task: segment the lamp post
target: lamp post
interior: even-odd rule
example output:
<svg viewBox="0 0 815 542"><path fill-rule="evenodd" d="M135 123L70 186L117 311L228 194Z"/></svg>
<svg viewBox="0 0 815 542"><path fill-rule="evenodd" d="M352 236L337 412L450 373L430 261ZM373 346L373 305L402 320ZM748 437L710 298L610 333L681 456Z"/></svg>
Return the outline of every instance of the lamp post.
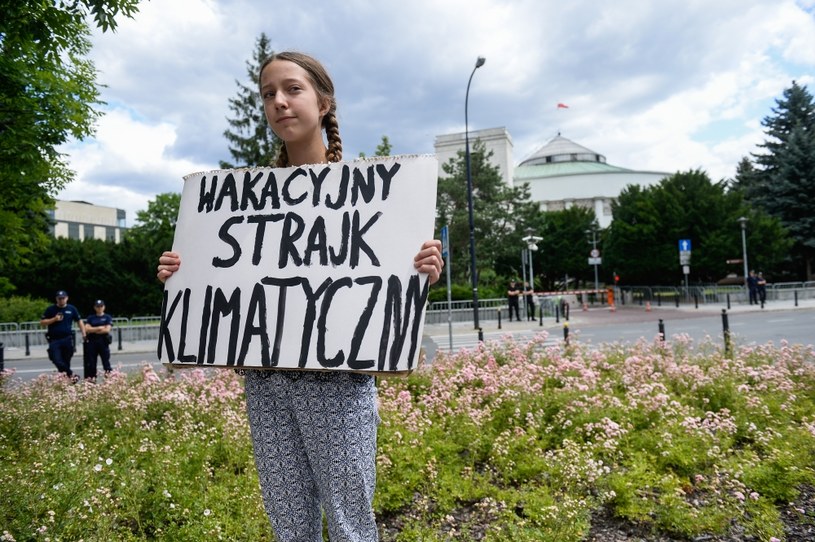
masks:
<svg viewBox="0 0 815 542"><path fill-rule="evenodd" d="M746 217L743 216L737 219L741 226L742 243L743 253L744 276L744 280L745 288L748 289L748 262L747 257L746 234L746 224L748 220Z"/></svg>
<svg viewBox="0 0 815 542"><path fill-rule="evenodd" d="M469 225L469 244L471 264L471 278L473 298L473 313L474 327L478 332L479 341L483 341L483 332L479 323L478 282L476 262L475 243L474 211L473 206L473 188L471 176L470 151L469 145L468 122L468 101L470 85L476 70L485 64L485 57L479 56L472 71L468 81L465 97L465 150L466 170L468 201Z"/></svg>
<svg viewBox="0 0 815 542"><path fill-rule="evenodd" d="M532 253L538 250L537 243L542 240L542 237L533 235L533 231L531 227L526 229L527 236L522 238L522 241L527 242L529 266L529 281L534 291L534 279L533 270Z"/></svg>
<svg viewBox="0 0 815 542"><path fill-rule="evenodd" d="M593 246L591 255L592 259L596 261L598 257L596 237L596 230L594 227L591 229L586 231L587 234L591 234L592 238L590 242ZM599 291L598 268L598 264L593 262L594 272L594 289Z"/></svg>

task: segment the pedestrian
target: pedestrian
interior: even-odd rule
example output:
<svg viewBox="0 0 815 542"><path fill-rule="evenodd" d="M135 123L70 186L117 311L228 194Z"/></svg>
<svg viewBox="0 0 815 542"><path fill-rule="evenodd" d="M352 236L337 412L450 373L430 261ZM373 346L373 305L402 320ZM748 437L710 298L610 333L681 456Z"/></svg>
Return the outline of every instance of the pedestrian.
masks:
<svg viewBox="0 0 815 542"><path fill-rule="evenodd" d="M77 321L84 341L86 336L86 330L78 310L72 305L68 303L68 293L64 290L58 290L55 295L56 303L47 307L40 321L41 326L47 326L46 338L48 342L48 352L49 358L60 373L63 373L75 383L79 377L74 374L70 367L72 357L75 351L73 322Z"/></svg>
<svg viewBox="0 0 815 542"><path fill-rule="evenodd" d="M377 541L378 535L372 506L376 475L377 395L374 376L341 371L286 371L245 369L245 387L248 419L264 505L278 542L322 542L322 511L326 516L330 541ZM298 52L281 52L266 58L259 70L260 93L266 117L274 134L283 141L275 166L282 167L342 161L342 154L333 84L324 67L314 58ZM443 266L440 241L424 242L414 259L414 268L421 273L427 273L431 284L438 280ZM179 268L182 260L178 253L166 252L160 256L157 277L163 282ZM328 145L321 135L324 128Z"/></svg>
<svg viewBox="0 0 815 542"><path fill-rule="evenodd" d="M527 317L528 321L534 321L535 317L534 289L528 282L524 282L524 292L526 305Z"/></svg>
<svg viewBox="0 0 815 542"><path fill-rule="evenodd" d="M763 275L763 272L759 272L756 278L756 293L762 307L763 309L766 299L766 286L767 282Z"/></svg>
<svg viewBox="0 0 815 542"><path fill-rule="evenodd" d="M758 290L758 280L755 271L751 269L747 278L747 284L749 295L749 305L758 304L758 298L757 300Z"/></svg>
<svg viewBox="0 0 815 542"><path fill-rule="evenodd" d="M94 304L94 314L87 317L85 327L88 338L84 345L85 351L84 355L85 369L84 376L86 380L95 380L97 375L97 359L101 357L105 377L110 375L112 371L110 360L110 345L112 341L111 331L113 323L113 317L105 312L105 302L98 298Z"/></svg>
<svg viewBox="0 0 815 542"><path fill-rule="evenodd" d="M519 299L522 291L518 288L517 283L513 280L511 280L507 292L509 311L509 321L512 322L512 315L514 310L517 320L517 321L521 321L519 313Z"/></svg>

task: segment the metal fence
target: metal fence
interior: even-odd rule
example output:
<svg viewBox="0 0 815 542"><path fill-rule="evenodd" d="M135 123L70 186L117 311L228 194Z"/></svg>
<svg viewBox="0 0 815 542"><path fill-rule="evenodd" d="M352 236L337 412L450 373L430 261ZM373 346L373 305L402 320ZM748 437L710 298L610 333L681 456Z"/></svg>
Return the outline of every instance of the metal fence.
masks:
<svg viewBox="0 0 815 542"><path fill-rule="evenodd" d="M152 340L157 340L160 324L160 317L114 318L114 324L112 328L113 343L111 349L117 348L117 344L125 342L132 342ZM4 348L27 348L47 345L46 328L40 325L39 321L32 322L8 323L0 323L0 341ZM75 338L81 342L81 336ZM75 333L80 333L77 329Z"/></svg>
<svg viewBox="0 0 815 542"><path fill-rule="evenodd" d="M653 306L691 304L745 304L749 302L748 295L744 286L695 285L689 287L651 286L626 286L613 289L614 303L620 305L649 303ZM158 339L160 324L160 315L128 318L114 318L112 349L120 348L123 342L153 341ZM0 323L0 342L7 348L27 348L47 345L45 330L38 321ZM561 300L576 309L584 304L590 306L607 303L607 297L593 293L582 293L574 291L563 291L556 294L536 296L535 318L556 316ZM449 309L447 301L430 303L424 321L428 324L441 324L451 322L473 322L472 300L450 302ZM767 301L815 298L815 281L767 284ZM508 318L507 298L479 299L479 321L495 321Z"/></svg>

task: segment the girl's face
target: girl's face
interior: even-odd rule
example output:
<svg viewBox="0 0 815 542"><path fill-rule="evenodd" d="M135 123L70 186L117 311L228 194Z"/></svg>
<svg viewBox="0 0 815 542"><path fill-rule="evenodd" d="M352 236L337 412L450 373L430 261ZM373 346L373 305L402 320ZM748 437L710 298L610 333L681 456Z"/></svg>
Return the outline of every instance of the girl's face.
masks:
<svg viewBox="0 0 815 542"><path fill-rule="evenodd" d="M287 145L287 149L292 150L292 146L301 146L305 148L317 145L323 146L321 129L322 119L328 110L328 105L320 99L306 71L295 63L283 60L274 60L263 69L260 79L261 95L267 120L273 132Z"/></svg>

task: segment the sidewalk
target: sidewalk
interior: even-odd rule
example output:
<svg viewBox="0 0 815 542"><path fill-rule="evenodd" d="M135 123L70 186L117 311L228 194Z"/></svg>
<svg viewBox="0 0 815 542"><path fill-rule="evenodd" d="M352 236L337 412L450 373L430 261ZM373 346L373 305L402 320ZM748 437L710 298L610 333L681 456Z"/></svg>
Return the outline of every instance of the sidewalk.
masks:
<svg viewBox="0 0 815 542"><path fill-rule="evenodd" d="M803 310L815 310L815 299L799 299L797 308L793 299L767 302L762 310L761 305L734 304L728 309L726 303L699 304L697 309L693 303L683 303L677 308L675 304L651 305L650 309L644 305L632 304L617 306L613 312L608 305L599 305L589 306L585 311L579 306L571 306L568 322L561 316L557 322L554 317L544 317L542 326L537 321L508 321L502 318L500 330L497 320L479 321L482 331L488 333L504 331L510 333L524 331L546 330L552 333L552 329L561 330L565 324L572 326L588 326L648 321L660 319L682 319L715 315L721 315L723 308L729 314L736 314L754 312L769 312ZM449 334L448 323L424 325L424 336L437 336ZM472 321L452 323L452 335L472 334L474 330Z"/></svg>
<svg viewBox="0 0 815 542"><path fill-rule="evenodd" d="M41 359L48 359L47 351L47 346L43 345L29 346L29 351L30 355L26 355L26 351L25 347L4 347L4 360ZM127 353L156 352L157 344L156 340L122 342L122 349L118 350L118 342L114 340L113 344L110 345L111 354L115 356L118 353ZM74 357L75 361L78 355L80 362L82 357L81 345L77 345L77 351Z"/></svg>
<svg viewBox="0 0 815 542"><path fill-rule="evenodd" d="M763 309L759 305L731 304L729 311L725 304L700 304L697 309L693 304L681 304L678 308L674 305L651 306L650 310L638 304L617 306L612 312L608 305L595 305L584 311L580 306L571 306L569 321L562 317L557 322L554 317L543 317L542 326L540 320L528 321L508 321L502 318L500 330L497 320L480 321L481 328L484 333L493 333L497 332L516 333L526 331L532 332L545 330L552 334L556 331L560 332L566 324L570 326L600 326L614 323L637 322L649 321L659 319L680 319L709 316L721 313L723 308L730 314L753 312L769 312L803 310L815 310L815 299L798 300L797 308L793 300L783 300L768 302ZM4 347L4 360L37 359L47 359L46 346L38 345L29 347L30 356L26 354L24 347ZM118 347L118 343L115 339L111 347L111 353L139 353L146 352L155 353L157 346L156 340L133 341L123 341L121 351ZM424 325L424 336L443 336L449 333L448 323ZM470 335L474 333L472 321L452 323L452 335ZM81 356L81 345L78 345L77 354Z"/></svg>

